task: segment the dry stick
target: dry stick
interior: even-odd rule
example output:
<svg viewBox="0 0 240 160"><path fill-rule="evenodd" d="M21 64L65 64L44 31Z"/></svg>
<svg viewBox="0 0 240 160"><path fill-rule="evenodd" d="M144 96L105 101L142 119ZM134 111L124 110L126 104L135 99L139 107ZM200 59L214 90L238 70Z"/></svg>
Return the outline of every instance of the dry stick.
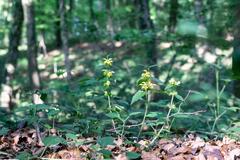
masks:
<svg viewBox="0 0 240 160"><path fill-rule="evenodd" d="M41 137L40 132L39 125L37 121L35 124L36 133L38 142L40 146L44 146L44 144Z"/></svg>
<svg viewBox="0 0 240 160"><path fill-rule="evenodd" d="M143 124L141 123L138 124L128 125L125 124L125 128L129 128L141 126ZM149 121L155 123L156 123L157 120L153 120L155 121ZM121 127L116 127L116 129L119 129L123 127ZM112 130L108 130L106 131L110 131Z"/></svg>

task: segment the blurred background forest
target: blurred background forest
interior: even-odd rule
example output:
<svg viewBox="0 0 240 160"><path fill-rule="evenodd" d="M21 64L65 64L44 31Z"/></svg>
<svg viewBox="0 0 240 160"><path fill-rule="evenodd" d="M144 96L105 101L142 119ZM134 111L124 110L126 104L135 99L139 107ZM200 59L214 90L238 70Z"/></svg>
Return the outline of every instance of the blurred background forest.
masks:
<svg viewBox="0 0 240 160"><path fill-rule="evenodd" d="M201 133L207 133L228 134L239 138L240 124L239 118L240 96L240 2L236 0L0 0L0 62L1 104L0 135L6 134L10 129L22 127L27 123L47 130L58 126L62 132L80 133L84 135L104 135L109 125L109 118L116 119L119 113L128 115L132 113L133 118L126 123L130 125L137 124L141 119L145 107L140 101L131 105L132 97L138 91L137 82L143 70L148 68L154 75L153 82L159 84L159 90L163 90L171 78L175 78L181 82L174 100L176 104L181 103L181 110L190 114L179 114L173 122L171 132L176 133L184 133L188 131L195 131ZM111 85L111 103L115 108L106 116L109 111L106 107L109 101L104 94L102 71L102 59L107 57L112 58L113 62L114 79ZM165 94L158 94L152 97L153 102L149 105L152 114L147 116L152 120L164 121L159 114L167 112L166 107L168 103L169 96ZM129 128L125 135L133 135L134 129ZM146 131L145 135L151 134ZM153 125L150 120L149 125Z"/></svg>

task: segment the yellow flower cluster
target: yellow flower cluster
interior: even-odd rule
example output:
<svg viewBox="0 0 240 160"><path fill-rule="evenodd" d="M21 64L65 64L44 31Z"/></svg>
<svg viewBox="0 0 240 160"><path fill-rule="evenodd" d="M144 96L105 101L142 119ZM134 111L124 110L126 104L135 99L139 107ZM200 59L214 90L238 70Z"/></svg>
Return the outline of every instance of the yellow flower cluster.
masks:
<svg viewBox="0 0 240 160"><path fill-rule="evenodd" d="M103 73L104 77L111 78L114 72L109 70L103 70Z"/></svg>
<svg viewBox="0 0 240 160"><path fill-rule="evenodd" d="M110 69L113 63L113 62L112 58L104 58L103 61L104 69L102 71L103 76L105 80L103 83L104 90L104 94L105 96L109 96L110 94L111 79L114 73L115 72L110 70L112 69Z"/></svg>
<svg viewBox="0 0 240 160"><path fill-rule="evenodd" d="M151 72L147 70L143 70L143 73L141 75L141 79L150 79L152 76Z"/></svg>
<svg viewBox="0 0 240 160"><path fill-rule="evenodd" d="M109 67L111 67L113 62L112 58L104 58L103 61L104 66Z"/></svg>
<svg viewBox="0 0 240 160"><path fill-rule="evenodd" d="M168 83L173 86L179 86L180 85L180 81L178 81L173 78L171 78Z"/></svg>
<svg viewBox="0 0 240 160"><path fill-rule="evenodd" d="M148 90L152 90L154 86L154 84L150 81L146 81L148 82L142 82L140 85L142 90L147 91Z"/></svg>
<svg viewBox="0 0 240 160"><path fill-rule="evenodd" d="M142 88L140 89L144 91L152 90L154 88L154 84L151 82L152 74L151 72L147 70L143 70L143 74L142 72L140 80L142 82L138 85Z"/></svg>
<svg viewBox="0 0 240 160"><path fill-rule="evenodd" d="M111 82L108 80L104 83L104 87L108 87L107 88L111 85Z"/></svg>

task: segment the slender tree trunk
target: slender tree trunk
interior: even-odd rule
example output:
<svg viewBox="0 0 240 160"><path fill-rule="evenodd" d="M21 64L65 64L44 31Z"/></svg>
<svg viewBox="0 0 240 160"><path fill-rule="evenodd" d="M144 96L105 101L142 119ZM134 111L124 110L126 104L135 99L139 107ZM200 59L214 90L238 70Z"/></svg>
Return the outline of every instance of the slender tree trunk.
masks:
<svg viewBox="0 0 240 160"><path fill-rule="evenodd" d="M61 36L62 44L62 48L64 55L64 59L67 75L67 79L70 84L71 76L72 78L71 73L71 66L69 58L69 51L68 46L69 48L68 41L68 34L66 16L65 4L65 0L59 0L59 5L60 9L59 7L60 16Z"/></svg>
<svg viewBox="0 0 240 160"><path fill-rule="evenodd" d="M196 0L194 1L195 5L195 15L197 19L200 24L201 25L205 25L205 20L206 22L203 10L203 1L201 0Z"/></svg>
<svg viewBox="0 0 240 160"><path fill-rule="evenodd" d="M94 10L93 4L93 0L89 0L89 5L90 19L93 21L95 21L96 17Z"/></svg>
<svg viewBox="0 0 240 160"><path fill-rule="evenodd" d="M8 53L6 71L7 73L6 78L6 82L9 83L12 78L12 74L10 70L9 72L7 66L10 65L14 68L12 69L16 69L18 56L19 52L18 47L20 44L22 30L23 18L23 10L21 2L21 0L13 0L13 20L11 28L9 35L9 40Z"/></svg>
<svg viewBox="0 0 240 160"><path fill-rule="evenodd" d="M60 48L62 46L61 35L60 19L60 15L59 10L60 6L59 8L59 0L56 0L56 15L57 17L55 23L55 37L56 47Z"/></svg>
<svg viewBox="0 0 240 160"><path fill-rule="evenodd" d="M20 44L22 30L23 18L23 10L21 2L21 0L12 0L13 5L12 10L12 16L13 18L11 27L9 35L9 43L8 50L5 67L2 87L1 98L1 105L2 107L6 107L8 109L12 108L14 104L13 100L13 96L11 82L17 66L17 61L19 52L18 47Z"/></svg>
<svg viewBox="0 0 240 160"><path fill-rule="evenodd" d="M149 36L145 42L146 51L147 59L147 63L152 66L157 64L157 58L156 41L156 36L155 34L153 21L151 20L150 15L149 0L137 0L138 7L139 13L139 25L142 32L149 32ZM156 76L158 75L156 67L153 67L153 70Z"/></svg>
<svg viewBox="0 0 240 160"><path fill-rule="evenodd" d="M30 88L35 92L40 89L41 85L40 76L38 67L37 56L37 45L36 41L35 16L34 5L33 0L22 0L22 3L24 11L24 17L26 24L27 44L28 64L28 73L30 85ZM38 141L39 145L43 145L43 143L40 135L39 126L38 121L34 122L34 126L36 130L37 134ZM43 103L37 94L33 94L33 103L36 104Z"/></svg>
<svg viewBox="0 0 240 160"><path fill-rule="evenodd" d="M107 24L106 28L107 26L107 31L108 31L111 37L112 40L114 36L114 30L112 18L111 7L111 0L106 0L106 6L107 20Z"/></svg>
<svg viewBox="0 0 240 160"><path fill-rule="evenodd" d="M170 2L170 6L169 21L169 27L168 25L169 32L175 32L176 24L177 24L178 8L179 7L178 0L171 0Z"/></svg>
<svg viewBox="0 0 240 160"><path fill-rule="evenodd" d="M234 40L233 45L232 62L232 68L234 76L236 80L234 80L233 89L234 94L239 98L240 98L240 18L239 20L240 14L240 3L237 3L237 4L234 9L235 23L233 29L234 27Z"/></svg>
<svg viewBox="0 0 240 160"><path fill-rule="evenodd" d="M127 1L126 2L125 1L126 5L133 7L132 11L130 16L128 17L129 21L128 23L130 28L137 28L138 24L137 10L136 7L133 6L137 6L136 3L136 1L134 0L132 1Z"/></svg>
<svg viewBox="0 0 240 160"><path fill-rule="evenodd" d="M38 67L37 56L36 34L35 25L35 20L34 5L32 0L22 0L22 2L24 10L24 16L26 24L27 32L27 42L28 66L28 70L30 86L32 90L39 90L41 86L40 85L40 76Z"/></svg>

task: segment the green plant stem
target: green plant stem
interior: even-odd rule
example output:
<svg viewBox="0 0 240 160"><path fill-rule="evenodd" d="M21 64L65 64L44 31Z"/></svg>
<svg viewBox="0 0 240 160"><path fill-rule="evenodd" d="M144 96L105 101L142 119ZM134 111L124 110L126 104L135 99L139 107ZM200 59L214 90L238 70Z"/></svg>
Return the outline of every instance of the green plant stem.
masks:
<svg viewBox="0 0 240 160"><path fill-rule="evenodd" d="M216 70L216 74L215 72L216 76L216 106L217 110L216 113L216 117L219 116L220 112L220 98L219 83L219 72L217 68Z"/></svg>
<svg viewBox="0 0 240 160"><path fill-rule="evenodd" d="M53 118L52 124L52 128L55 129L55 118Z"/></svg>
<svg viewBox="0 0 240 160"><path fill-rule="evenodd" d="M217 122L221 117L222 116L227 112L225 111L223 112L215 118L211 131L211 134L214 132L215 128Z"/></svg>
<svg viewBox="0 0 240 160"><path fill-rule="evenodd" d="M40 156L41 159L44 155L44 154L46 151L48 147L47 146L45 147L44 148Z"/></svg>
<svg viewBox="0 0 240 160"><path fill-rule="evenodd" d="M108 97L108 106L111 113L112 113L111 99L111 98L108 94L107 99ZM116 131L116 126L114 120L112 118L112 122L113 128L116 134L118 134L117 129Z"/></svg>
<svg viewBox="0 0 240 160"><path fill-rule="evenodd" d="M148 90L146 93L146 98L147 102L146 102L144 115L143 120L142 120L140 129L137 137L138 140L140 136L145 123L146 118L148 111L150 100L150 94Z"/></svg>
<svg viewBox="0 0 240 160"><path fill-rule="evenodd" d="M127 120L131 117L129 115L128 117L124 119L120 119L122 122L123 123L122 128L121 135L121 139L123 139L123 137L125 130Z"/></svg>
<svg viewBox="0 0 240 160"><path fill-rule="evenodd" d="M163 124L161 128L155 136L150 143L151 146L157 139L157 137L158 139L162 131L165 126L165 123L167 125L170 130L169 125L169 120L172 108L173 105L174 95L172 95L170 105L170 109L169 107L168 113L166 118L166 122Z"/></svg>
<svg viewBox="0 0 240 160"><path fill-rule="evenodd" d="M158 139L165 125L164 123L163 125L160 130L159 130L157 134L152 140L150 143L150 145L154 144L154 143L157 139L157 137Z"/></svg>
<svg viewBox="0 0 240 160"><path fill-rule="evenodd" d="M169 118L172 110L173 105L174 95L172 95L171 98L170 106L166 119L167 125L169 128L169 120L170 122Z"/></svg>

